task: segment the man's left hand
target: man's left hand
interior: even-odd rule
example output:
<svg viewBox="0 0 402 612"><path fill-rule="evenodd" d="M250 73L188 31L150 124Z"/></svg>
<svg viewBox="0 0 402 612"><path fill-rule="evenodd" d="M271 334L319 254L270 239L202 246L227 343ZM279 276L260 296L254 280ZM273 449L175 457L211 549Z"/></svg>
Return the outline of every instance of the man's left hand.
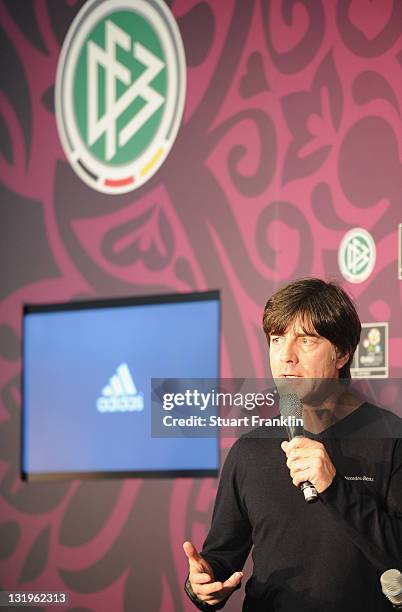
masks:
<svg viewBox="0 0 402 612"><path fill-rule="evenodd" d="M281 448L286 453L287 459L287 463L294 485L298 487L303 482L308 481L314 485L318 493L321 493L329 487L335 476L336 470L322 443L305 437L297 437L288 442L281 442Z"/></svg>

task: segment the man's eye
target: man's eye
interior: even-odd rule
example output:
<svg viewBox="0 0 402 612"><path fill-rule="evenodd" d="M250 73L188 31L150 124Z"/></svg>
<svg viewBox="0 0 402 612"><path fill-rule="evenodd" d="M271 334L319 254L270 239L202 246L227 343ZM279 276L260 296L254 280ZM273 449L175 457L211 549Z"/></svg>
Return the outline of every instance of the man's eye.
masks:
<svg viewBox="0 0 402 612"><path fill-rule="evenodd" d="M271 342L274 344L279 344L279 343L281 339L280 337L271 337Z"/></svg>

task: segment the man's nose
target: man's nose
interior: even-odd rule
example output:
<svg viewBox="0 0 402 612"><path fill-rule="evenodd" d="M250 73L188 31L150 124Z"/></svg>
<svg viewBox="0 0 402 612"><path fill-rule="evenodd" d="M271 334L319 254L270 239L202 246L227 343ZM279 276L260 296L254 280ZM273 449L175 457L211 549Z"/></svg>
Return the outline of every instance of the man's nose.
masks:
<svg viewBox="0 0 402 612"><path fill-rule="evenodd" d="M294 341L285 341L282 346L280 357L281 362L286 363L296 363L298 360L296 348Z"/></svg>

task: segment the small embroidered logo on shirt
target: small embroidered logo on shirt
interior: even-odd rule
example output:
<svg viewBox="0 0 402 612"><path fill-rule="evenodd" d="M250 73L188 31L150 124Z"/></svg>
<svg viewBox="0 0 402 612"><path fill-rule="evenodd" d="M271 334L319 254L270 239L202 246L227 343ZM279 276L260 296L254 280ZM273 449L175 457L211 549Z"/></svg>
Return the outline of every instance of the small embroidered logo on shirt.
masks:
<svg viewBox="0 0 402 612"><path fill-rule="evenodd" d="M354 476L344 476L345 479L355 481L363 481L374 482L375 480L375 478L370 476L362 475L358 475Z"/></svg>

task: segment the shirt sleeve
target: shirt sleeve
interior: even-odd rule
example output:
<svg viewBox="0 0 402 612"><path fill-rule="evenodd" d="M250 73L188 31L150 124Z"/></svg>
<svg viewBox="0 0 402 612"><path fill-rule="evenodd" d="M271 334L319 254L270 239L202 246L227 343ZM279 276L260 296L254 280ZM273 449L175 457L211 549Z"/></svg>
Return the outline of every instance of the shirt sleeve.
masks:
<svg viewBox="0 0 402 612"><path fill-rule="evenodd" d="M394 445L391 471L385 500L380 499L369 489L359 490L350 482L338 473L329 487L320 495L320 499L337 520L341 521L350 538L360 549L363 553L379 570L384 571L391 568L401 568L402 546L402 440L397 440Z"/></svg>
<svg viewBox="0 0 402 612"><path fill-rule="evenodd" d="M239 455L239 451L241 444L241 438L233 445L228 454L222 470L212 517L211 527L204 544L201 554L212 567L215 580L225 582L235 571L241 571L252 547L251 528L246 509L241 498L241 473ZM185 591L200 610L218 610L224 606L229 597L215 606L206 605L190 595L188 586Z"/></svg>

